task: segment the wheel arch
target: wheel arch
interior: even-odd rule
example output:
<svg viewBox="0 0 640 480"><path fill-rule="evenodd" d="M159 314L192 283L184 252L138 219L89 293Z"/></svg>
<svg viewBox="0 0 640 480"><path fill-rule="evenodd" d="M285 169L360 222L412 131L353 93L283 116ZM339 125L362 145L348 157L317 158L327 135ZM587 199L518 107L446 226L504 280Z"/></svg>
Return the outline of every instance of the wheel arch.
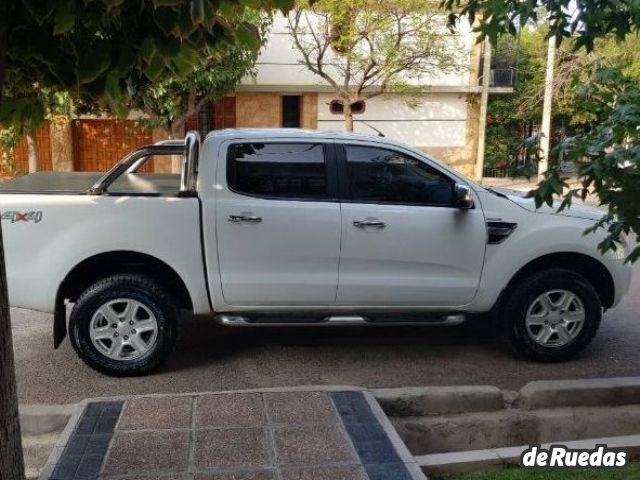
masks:
<svg viewBox="0 0 640 480"><path fill-rule="evenodd" d="M591 256L585 254L574 252L555 252L538 257L530 261L518 270L511 278L509 282L502 292L494 308L496 310L500 308L504 299L505 293L509 291L523 279L535 272L550 268L565 268L576 272L584 277L591 283L598 294L602 305L606 310L613 305L615 297L615 285L612 275L604 264Z"/></svg>
<svg viewBox="0 0 640 480"><path fill-rule="evenodd" d="M53 335L54 339L54 348L58 347L67 334L65 301L74 302L87 287L101 278L118 273L136 273L148 275L156 281L173 297L177 307L182 309L193 310L193 302L186 286L179 274L169 265L156 257L139 252L124 250L119 250L100 253L84 259L70 270L58 287L55 301Z"/></svg>

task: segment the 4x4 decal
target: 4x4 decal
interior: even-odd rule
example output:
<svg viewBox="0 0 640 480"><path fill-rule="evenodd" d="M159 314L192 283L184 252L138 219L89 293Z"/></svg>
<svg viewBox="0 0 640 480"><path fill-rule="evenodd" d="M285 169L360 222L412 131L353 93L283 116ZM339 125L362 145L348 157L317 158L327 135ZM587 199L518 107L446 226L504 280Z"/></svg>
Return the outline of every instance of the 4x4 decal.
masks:
<svg viewBox="0 0 640 480"><path fill-rule="evenodd" d="M26 212L12 211L4 211L1 216L1 220L7 220L12 223L23 222L28 222L39 223L42 219L43 215L43 211L30 211Z"/></svg>

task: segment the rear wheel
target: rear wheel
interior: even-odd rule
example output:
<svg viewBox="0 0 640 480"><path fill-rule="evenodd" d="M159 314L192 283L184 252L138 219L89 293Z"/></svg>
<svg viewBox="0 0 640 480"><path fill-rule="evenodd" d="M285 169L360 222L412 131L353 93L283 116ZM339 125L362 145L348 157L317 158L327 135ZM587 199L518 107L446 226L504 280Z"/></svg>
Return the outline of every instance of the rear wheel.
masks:
<svg viewBox="0 0 640 480"><path fill-rule="evenodd" d="M116 376L138 375L147 373L158 367L166 358L174 346L176 337L177 311L171 297L158 285L148 277L136 274L119 274L102 279L91 286L80 296L71 314L69 327L72 344L79 356L91 367L105 374Z"/></svg>
<svg viewBox="0 0 640 480"><path fill-rule="evenodd" d="M594 337L600 324L602 313L602 307L598 294L590 283L583 277L575 272L564 269L550 269L535 273L521 281L509 292L503 310L503 323L507 337L511 345L519 354L536 361L561 361L570 359L584 350Z"/></svg>

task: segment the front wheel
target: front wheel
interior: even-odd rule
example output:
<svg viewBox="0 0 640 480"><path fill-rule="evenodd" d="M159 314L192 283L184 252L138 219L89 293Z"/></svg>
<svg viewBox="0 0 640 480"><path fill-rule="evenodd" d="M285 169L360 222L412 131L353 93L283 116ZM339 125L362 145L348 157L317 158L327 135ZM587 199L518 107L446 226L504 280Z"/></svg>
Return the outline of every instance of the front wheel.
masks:
<svg viewBox="0 0 640 480"><path fill-rule="evenodd" d="M508 340L514 349L524 357L537 361L562 361L570 359L585 349L594 337L600 325L602 314L602 306L598 295L593 286L583 277L575 272L564 269L548 269L531 275L523 280L507 293L507 298L503 310L503 323Z"/></svg>
<svg viewBox="0 0 640 480"><path fill-rule="evenodd" d="M72 345L83 361L96 370L111 376L125 376L145 374L158 367L166 358L173 348L176 340L177 311L172 299L161 287L148 277L137 274L118 274L103 279L90 286L78 299L71 313L69 327Z"/></svg>

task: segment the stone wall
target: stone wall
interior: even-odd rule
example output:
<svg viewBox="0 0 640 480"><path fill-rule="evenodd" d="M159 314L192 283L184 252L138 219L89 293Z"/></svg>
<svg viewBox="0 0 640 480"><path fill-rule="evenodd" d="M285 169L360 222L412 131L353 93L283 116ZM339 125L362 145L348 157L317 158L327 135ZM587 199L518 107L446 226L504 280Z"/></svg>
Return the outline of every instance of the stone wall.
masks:
<svg viewBox="0 0 640 480"><path fill-rule="evenodd" d="M282 94L277 92L236 92L236 127L241 128L278 128L282 126ZM317 128L318 97L317 93L304 93L301 108L302 112L301 127L306 128L313 129Z"/></svg>

